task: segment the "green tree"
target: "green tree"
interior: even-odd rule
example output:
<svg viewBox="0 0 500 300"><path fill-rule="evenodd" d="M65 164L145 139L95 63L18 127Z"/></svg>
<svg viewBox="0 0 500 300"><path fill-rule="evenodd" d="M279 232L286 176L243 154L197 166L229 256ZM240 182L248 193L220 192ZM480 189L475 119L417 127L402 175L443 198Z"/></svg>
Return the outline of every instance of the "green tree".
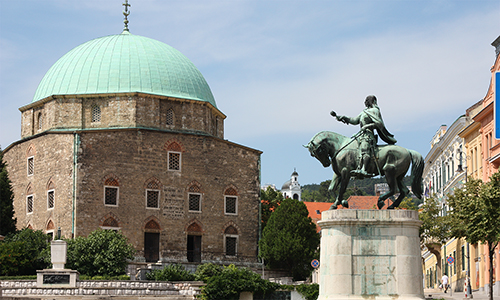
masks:
<svg viewBox="0 0 500 300"><path fill-rule="evenodd" d="M127 260L132 260L135 250L131 244L128 244L127 238L120 233L110 230L99 230L93 232L87 237L78 237L72 240L67 240L68 243L66 268L77 270L82 274L90 276L118 276L126 273Z"/></svg>
<svg viewBox="0 0 500 300"><path fill-rule="evenodd" d="M0 148L0 235L6 235L12 233L16 231L16 226L17 220L14 216L13 199L13 194L10 179L9 181L6 165L3 160L3 152Z"/></svg>
<svg viewBox="0 0 500 300"><path fill-rule="evenodd" d="M270 187L268 187L267 190L261 190L261 201L262 199L261 208L261 213L262 231L263 231L271 215L284 199L281 192L277 191Z"/></svg>
<svg viewBox="0 0 500 300"><path fill-rule="evenodd" d="M45 249L49 249L48 236L39 230L36 231L26 228L23 230L7 235L4 241L0 243L0 274L7 275L32 275L36 274L36 270L45 269L50 265L50 257Z"/></svg>
<svg viewBox="0 0 500 300"><path fill-rule="evenodd" d="M421 245L424 245L431 253L435 255L438 262L441 261L441 246L449 239L449 227L445 224L447 224L446 218L442 216L441 212L442 210L437 199L429 196L423 204L419 213L419 219L423 222L419 230L420 240ZM439 274L442 274L441 269L441 264L437 263Z"/></svg>
<svg viewBox="0 0 500 300"><path fill-rule="evenodd" d="M468 243L475 244L480 242L487 245L489 257L489 283L493 282L493 264L494 252L500 240L500 173L497 172L490 177L490 182L484 183L480 180L469 178L463 189L455 189L455 194L448 197L448 203L452 209L449 214L448 223L451 229L452 236L458 238L465 238ZM490 300L493 300L493 285L490 283L489 290Z"/></svg>
<svg viewBox="0 0 500 300"><path fill-rule="evenodd" d="M295 280L302 280L308 277L312 270L310 263L317 255L317 250L319 245L320 239L319 235L316 231L316 226L308 215L308 211L304 203L293 199L285 199L271 216L263 233L263 238L259 241L260 249L260 255L269 267L288 270Z"/></svg>

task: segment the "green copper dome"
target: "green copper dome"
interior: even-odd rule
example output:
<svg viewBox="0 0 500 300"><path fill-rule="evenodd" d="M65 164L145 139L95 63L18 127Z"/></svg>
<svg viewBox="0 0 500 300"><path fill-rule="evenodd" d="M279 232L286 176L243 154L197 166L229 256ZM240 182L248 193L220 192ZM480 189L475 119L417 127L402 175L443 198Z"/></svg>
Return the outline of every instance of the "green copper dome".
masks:
<svg viewBox="0 0 500 300"><path fill-rule="evenodd" d="M32 102L54 95L115 93L128 92L137 92L210 102L216 108L216 103L209 87L203 76L190 60L177 50L164 43L148 38L131 34L124 30L122 34L103 37L92 40L74 48L57 61L44 76L36 91Z"/></svg>

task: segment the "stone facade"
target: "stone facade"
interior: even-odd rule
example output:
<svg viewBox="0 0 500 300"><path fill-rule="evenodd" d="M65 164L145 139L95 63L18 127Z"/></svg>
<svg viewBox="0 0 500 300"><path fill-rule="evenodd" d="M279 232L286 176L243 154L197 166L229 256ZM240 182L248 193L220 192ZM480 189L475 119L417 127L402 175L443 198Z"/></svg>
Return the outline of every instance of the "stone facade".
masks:
<svg viewBox="0 0 500 300"><path fill-rule="evenodd" d="M138 261L187 262L256 263L259 231L260 151L223 140L223 114L207 102L189 100L135 93L73 97L72 96L52 96L22 107L22 139L5 148L4 155L13 187L15 215L19 227L29 227L51 233L60 226L64 237L86 236L97 228L121 230L136 249Z"/></svg>
<svg viewBox="0 0 500 300"><path fill-rule="evenodd" d="M223 122L226 116L217 109L207 102L152 95L141 93L123 93L117 94L71 95L54 95L20 108L22 115L21 137L25 138L52 129L80 129L103 128L133 128L137 127L144 128L151 128L165 130L184 130L194 132L203 132L220 138L224 137ZM97 107L99 112L97 120L96 111Z"/></svg>

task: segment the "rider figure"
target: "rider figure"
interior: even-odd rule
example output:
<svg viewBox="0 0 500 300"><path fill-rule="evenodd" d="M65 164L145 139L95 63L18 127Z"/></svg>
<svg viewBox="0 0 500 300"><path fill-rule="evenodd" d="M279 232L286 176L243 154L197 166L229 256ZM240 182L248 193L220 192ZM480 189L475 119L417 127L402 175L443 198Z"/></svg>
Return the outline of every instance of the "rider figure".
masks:
<svg viewBox="0 0 500 300"><path fill-rule="evenodd" d="M375 152L376 142L376 137L373 131L376 129L382 140L389 144L394 144L397 142L393 135L386 129L378 106L376 97L373 95L366 96L365 104L366 108L356 117L352 118L345 116L337 116L333 110L330 114L338 120L347 124L351 124L355 125L360 124L361 128L359 134L359 157L360 155L358 170L354 170L350 173L359 177L371 177L374 175L369 173L365 170L369 165L371 157Z"/></svg>

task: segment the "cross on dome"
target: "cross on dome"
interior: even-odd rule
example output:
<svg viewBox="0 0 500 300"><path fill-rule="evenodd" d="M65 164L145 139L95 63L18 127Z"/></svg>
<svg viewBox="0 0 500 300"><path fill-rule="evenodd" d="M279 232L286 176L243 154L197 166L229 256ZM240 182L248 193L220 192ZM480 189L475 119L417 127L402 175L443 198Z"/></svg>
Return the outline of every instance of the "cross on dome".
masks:
<svg viewBox="0 0 500 300"><path fill-rule="evenodd" d="M121 4L125 7L125 11L123 11L124 19L124 29L125 31L129 31L128 26L129 20L128 22L128 17L130 14L129 9L128 11L128 7L132 6L128 3L128 0L125 0L125 3Z"/></svg>

